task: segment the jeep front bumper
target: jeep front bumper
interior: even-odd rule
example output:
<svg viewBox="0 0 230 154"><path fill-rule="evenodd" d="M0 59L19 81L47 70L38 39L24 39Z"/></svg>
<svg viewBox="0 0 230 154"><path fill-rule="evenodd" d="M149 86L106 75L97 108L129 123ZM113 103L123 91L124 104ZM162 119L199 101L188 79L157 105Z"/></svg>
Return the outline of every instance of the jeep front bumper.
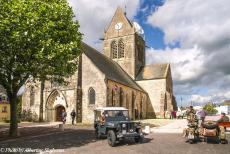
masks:
<svg viewBox="0 0 230 154"><path fill-rule="evenodd" d="M128 133L123 134L121 133L117 134L117 138L134 138L142 136L143 135L136 132L130 133L126 132Z"/></svg>

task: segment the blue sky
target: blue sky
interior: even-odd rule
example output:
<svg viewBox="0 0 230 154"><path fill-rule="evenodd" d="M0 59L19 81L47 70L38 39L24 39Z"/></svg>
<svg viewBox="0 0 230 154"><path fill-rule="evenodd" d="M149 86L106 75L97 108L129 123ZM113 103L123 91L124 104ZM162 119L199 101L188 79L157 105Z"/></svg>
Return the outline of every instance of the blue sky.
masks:
<svg viewBox="0 0 230 154"><path fill-rule="evenodd" d="M210 101L218 103L226 99L230 99L230 47L230 20L229 16L230 12L230 0L188 0L111 0L99 0L95 1L89 0L69 0L70 4L73 8L76 18L79 22L81 32L84 33L84 41L97 49L101 52L102 46L102 42L98 40L103 36L104 28L108 25L115 11L118 6L127 6L126 12L129 19L137 22L141 25L145 32L146 45L150 48L146 48L146 58L147 64L156 63L170 63L171 67L174 87L174 92L179 105L182 97L182 102L185 106L192 102L204 104Z"/></svg>
<svg viewBox="0 0 230 154"><path fill-rule="evenodd" d="M164 39L163 41L164 35L164 33L158 28L153 26L148 23L147 22L147 18L151 13L155 11L156 8L163 5L163 2L160 0L155 0L151 1L142 1L142 3L140 5L140 9L135 16L134 19L135 20L141 25L145 32L145 39L147 46L154 47L152 48L159 49L163 49L165 48Z"/></svg>

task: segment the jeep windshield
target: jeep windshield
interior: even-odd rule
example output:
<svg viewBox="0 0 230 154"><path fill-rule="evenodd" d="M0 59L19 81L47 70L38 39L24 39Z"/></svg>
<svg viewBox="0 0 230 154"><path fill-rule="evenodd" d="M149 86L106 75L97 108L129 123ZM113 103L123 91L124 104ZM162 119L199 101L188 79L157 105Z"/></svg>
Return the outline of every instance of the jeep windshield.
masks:
<svg viewBox="0 0 230 154"><path fill-rule="evenodd" d="M106 118L109 122L110 120L113 121L124 121L129 120L128 111L126 110L113 110L109 111L105 111Z"/></svg>

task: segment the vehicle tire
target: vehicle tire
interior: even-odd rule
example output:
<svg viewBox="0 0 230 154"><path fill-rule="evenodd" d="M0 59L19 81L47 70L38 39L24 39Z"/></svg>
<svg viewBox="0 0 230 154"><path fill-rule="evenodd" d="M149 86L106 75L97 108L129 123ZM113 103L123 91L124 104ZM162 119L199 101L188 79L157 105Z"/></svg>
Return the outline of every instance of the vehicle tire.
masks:
<svg viewBox="0 0 230 154"><path fill-rule="evenodd" d="M140 134L142 134L142 130L141 129L137 129L139 130L137 131L139 135L138 137L134 138L135 143L142 143L143 141L143 136Z"/></svg>
<svg viewBox="0 0 230 154"><path fill-rule="evenodd" d="M215 129L219 126L215 123L209 123L211 124L207 123L204 123L203 126L204 128L209 129Z"/></svg>
<svg viewBox="0 0 230 154"><path fill-rule="evenodd" d="M109 145L113 147L116 145L116 136L114 131L113 130L109 130L107 134L107 140Z"/></svg>
<svg viewBox="0 0 230 154"><path fill-rule="evenodd" d="M205 137L203 136L201 137L199 137L199 141L204 142L205 142Z"/></svg>
<svg viewBox="0 0 230 154"><path fill-rule="evenodd" d="M98 129L95 130L95 135L96 139L101 139L101 133L98 132Z"/></svg>
<svg viewBox="0 0 230 154"><path fill-rule="evenodd" d="M205 143L210 143L210 140L207 136L205 140L207 142Z"/></svg>
<svg viewBox="0 0 230 154"><path fill-rule="evenodd" d="M194 140L189 139L189 143L192 144L194 143Z"/></svg>
<svg viewBox="0 0 230 154"><path fill-rule="evenodd" d="M135 143L142 143L143 141L143 137L139 136L141 137L134 138Z"/></svg>
<svg viewBox="0 0 230 154"><path fill-rule="evenodd" d="M226 140L221 140L221 142L220 140L221 144L226 144Z"/></svg>

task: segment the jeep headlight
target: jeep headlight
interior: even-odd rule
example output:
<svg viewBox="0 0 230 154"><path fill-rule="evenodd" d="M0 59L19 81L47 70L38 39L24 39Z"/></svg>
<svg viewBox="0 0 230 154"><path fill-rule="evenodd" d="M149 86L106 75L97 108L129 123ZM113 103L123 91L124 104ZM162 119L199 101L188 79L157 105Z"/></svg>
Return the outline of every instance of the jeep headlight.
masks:
<svg viewBox="0 0 230 154"><path fill-rule="evenodd" d="M122 124L122 127L126 127L126 124Z"/></svg>

